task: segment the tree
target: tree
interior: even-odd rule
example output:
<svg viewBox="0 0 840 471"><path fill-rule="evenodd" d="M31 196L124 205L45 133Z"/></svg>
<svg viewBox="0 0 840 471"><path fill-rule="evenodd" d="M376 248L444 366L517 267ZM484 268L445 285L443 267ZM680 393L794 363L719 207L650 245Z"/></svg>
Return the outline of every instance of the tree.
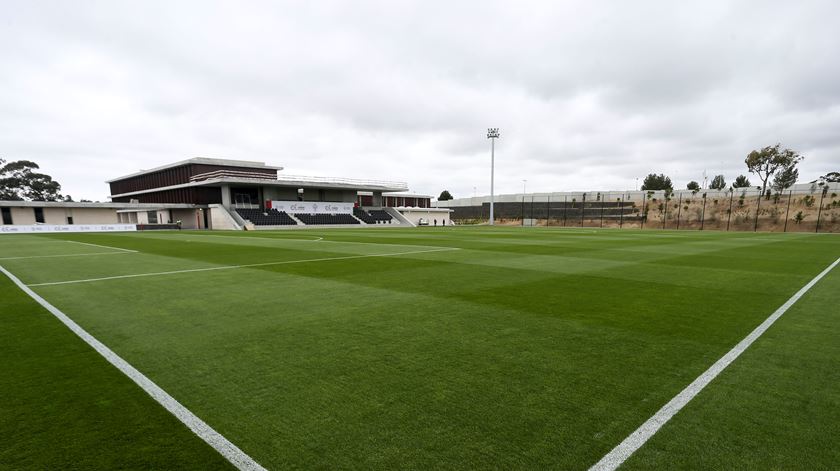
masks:
<svg viewBox="0 0 840 471"><path fill-rule="evenodd" d="M760 150L752 150L745 160L749 172L758 175L762 182L761 190L763 194L767 186L767 182L773 175L790 167L793 167L804 158L798 153L790 149L781 150L779 142L775 145L765 147Z"/></svg>
<svg viewBox="0 0 840 471"><path fill-rule="evenodd" d="M779 193L795 184L798 178L799 174L798 170L793 165L785 168L775 176L772 185L772 189L778 193Z"/></svg>
<svg viewBox="0 0 840 471"><path fill-rule="evenodd" d="M826 183L835 183L840 182L840 172L830 172L825 175L819 177L819 181Z"/></svg>
<svg viewBox="0 0 840 471"><path fill-rule="evenodd" d="M438 201L443 201L452 200L453 196L447 191L449 190L443 190L438 198Z"/></svg>
<svg viewBox="0 0 840 471"><path fill-rule="evenodd" d="M687 185L687 189L694 191L695 193L699 191L700 190L700 186L698 182L694 181L690 181Z"/></svg>
<svg viewBox="0 0 840 471"><path fill-rule="evenodd" d="M0 159L0 199L11 200L54 201L61 199L59 191L61 186L48 175L32 171L40 167L34 162L23 160L6 163L5 160Z"/></svg>
<svg viewBox="0 0 840 471"><path fill-rule="evenodd" d="M744 175L739 175L735 180L733 184L734 189L735 188L744 188L752 186L748 178Z"/></svg>
<svg viewBox="0 0 840 471"><path fill-rule="evenodd" d="M725 189L726 185L726 182L723 174L720 175L716 175L712 180L709 187L716 190L721 190Z"/></svg>
<svg viewBox="0 0 840 471"><path fill-rule="evenodd" d="M662 174L657 175L652 173L645 177L641 190L672 190L673 186L670 178Z"/></svg>

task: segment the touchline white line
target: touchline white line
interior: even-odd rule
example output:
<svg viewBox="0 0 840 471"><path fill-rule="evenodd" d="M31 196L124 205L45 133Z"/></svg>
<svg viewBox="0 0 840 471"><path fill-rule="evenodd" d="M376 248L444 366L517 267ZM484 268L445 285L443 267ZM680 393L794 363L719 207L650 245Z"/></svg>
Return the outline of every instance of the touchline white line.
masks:
<svg viewBox="0 0 840 471"><path fill-rule="evenodd" d="M83 283L119 279L156 276L198 272L224 270L268 266L303 263L355 259L377 257L388 257L415 254L438 252L444 251L461 250L458 248L441 248L433 250L428 250L414 251L380 254L374 254L332 257L259 263L251 264L221 266L160 272L144 273L85 279L29 284L30 287L59 285Z"/></svg>
<svg viewBox="0 0 840 471"><path fill-rule="evenodd" d="M102 245L83 242L69 240L65 242L80 244L95 247L104 248L121 251L126 252L135 253L138 251L134 250Z"/></svg>
<svg viewBox="0 0 840 471"><path fill-rule="evenodd" d="M92 256L105 255L123 255L131 253L138 253L135 251L128 252L101 252L93 253L71 254L46 255L34 256L24 256L10 257L0 258L0 261L7 260L35 259L40 258L68 257Z"/></svg>
<svg viewBox="0 0 840 471"><path fill-rule="evenodd" d="M797 292L748 335L696 379L598 462L590 468L590 471L611 471L616 469L651 438L654 434L689 402L736 359L778 319L819 281L840 263L840 257L831 264Z"/></svg>
<svg viewBox="0 0 840 471"><path fill-rule="evenodd" d="M0 265L0 270L22 290L57 318L79 337L93 348L102 356L139 386L156 401L183 423L200 438L216 450L235 466L238 470L259 471L266 470L248 455L203 421L142 373L86 331L61 311L52 305L25 285L16 277Z"/></svg>

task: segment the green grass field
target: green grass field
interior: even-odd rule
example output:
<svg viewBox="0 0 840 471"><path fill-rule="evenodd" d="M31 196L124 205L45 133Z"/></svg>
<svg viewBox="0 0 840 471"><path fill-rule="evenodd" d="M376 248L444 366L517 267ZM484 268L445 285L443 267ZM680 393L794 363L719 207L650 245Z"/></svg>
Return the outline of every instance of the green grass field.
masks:
<svg viewBox="0 0 840 471"><path fill-rule="evenodd" d="M174 232L0 236L0 264L86 329L266 468L273 469L585 469L594 464L840 255L838 235L449 227L444 228L258 232ZM0 349L0 468L227 468L227 462L12 283L0 275ZM840 460L840 267L821 280L764 335L625 463L624 468L830 469Z"/></svg>

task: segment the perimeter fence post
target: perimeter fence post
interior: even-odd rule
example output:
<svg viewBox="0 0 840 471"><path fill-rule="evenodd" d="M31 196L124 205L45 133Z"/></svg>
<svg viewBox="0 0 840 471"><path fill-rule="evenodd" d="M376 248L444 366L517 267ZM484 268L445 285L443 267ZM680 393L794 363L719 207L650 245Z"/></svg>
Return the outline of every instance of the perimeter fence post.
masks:
<svg viewBox="0 0 840 471"><path fill-rule="evenodd" d="M662 229L664 230L666 225L668 206L669 201L668 194L667 190L666 190L663 196L663 200L664 210L662 218Z"/></svg>
<svg viewBox="0 0 840 471"><path fill-rule="evenodd" d="M547 197L547 223L547 227L550 227L551 225L550 212L550 206L551 202L550 197L550 193Z"/></svg>
<svg viewBox="0 0 840 471"><path fill-rule="evenodd" d="M622 194L622 197L618 199L619 203L620 220L620 224L619 228L622 229L623 227L623 210L624 204L623 206L624 198Z"/></svg>
<svg viewBox="0 0 840 471"><path fill-rule="evenodd" d="M734 190L730 188L730 202L727 221L726 231L729 231L732 211L733 202L734 194Z"/></svg>
<svg viewBox="0 0 840 471"><path fill-rule="evenodd" d="M785 222L783 232L786 232L786 229L788 224L790 207L791 206L792 194L792 190L790 190L789 193L789 199L786 212Z"/></svg>
<svg viewBox="0 0 840 471"><path fill-rule="evenodd" d="M582 193L582 199L581 214L580 227L583 227L583 224L585 212L585 203L586 193Z"/></svg>
<svg viewBox="0 0 840 471"><path fill-rule="evenodd" d="M680 221L681 213L681 199L682 193L680 193L678 200L678 213L677 217L676 230L679 230Z"/></svg>
<svg viewBox="0 0 840 471"><path fill-rule="evenodd" d="M706 201L707 193L704 192L703 197L703 205L701 219L701 224L700 231L704 230L705 212Z"/></svg>
<svg viewBox="0 0 840 471"><path fill-rule="evenodd" d="M563 227L566 227L567 213L567 199L568 195L564 195L563 217Z"/></svg>
<svg viewBox="0 0 840 471"><path fill-rule="evenodd" d="M647 212L645 211L646 207L646 193L643 193L642 197L643 201L642 217L640 230L643 230L646 219Z"/></svg>
<svg viewBox="0 0 840 471"><path fill-rule="evenodd" d="M826 194L827 194L828 188L826 185L821 193L821 197L818 210L818 216L815 233L819 233L820 224L821 218L821 212L823 204L823 200Z"/></svg>
<svg viewBox="0 0 840 471"><path fill-rule="evenodd" d="M763 195L763 190L759 193L758 197L757 208L755 216L754 227L754 232L757 232L757 228L761 199Z"/></svg>
<svg viewBox="0 0 840 471"><path fill-rule="evenodd" d="M533 220L534 218L534 195L532 195L531 204L530 218Z"/></svg>
<svg viewBox="0 0 840 471"><path fill-rule="evenodd" d="M604 207L605 199L604 195L601 195L600 200L600 207L601 205L600 214L600 222L599 227L602 228L603 226L603 219Z"/></svg>

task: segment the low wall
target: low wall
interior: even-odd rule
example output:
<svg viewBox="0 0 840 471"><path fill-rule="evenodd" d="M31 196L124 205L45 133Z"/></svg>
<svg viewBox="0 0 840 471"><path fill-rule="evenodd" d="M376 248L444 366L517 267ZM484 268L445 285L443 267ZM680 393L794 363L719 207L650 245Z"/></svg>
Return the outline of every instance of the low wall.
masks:
<svg viewBox="0 0 840 471"><path fill-rule="evenodd" d="M40 224L36 225L6 225L0 226L0 234L43 233L67 233L90 232L129 232L137 230L137 226L133 224L129 224L85 225L81 224L77 225L63 225Z"/></svg>

